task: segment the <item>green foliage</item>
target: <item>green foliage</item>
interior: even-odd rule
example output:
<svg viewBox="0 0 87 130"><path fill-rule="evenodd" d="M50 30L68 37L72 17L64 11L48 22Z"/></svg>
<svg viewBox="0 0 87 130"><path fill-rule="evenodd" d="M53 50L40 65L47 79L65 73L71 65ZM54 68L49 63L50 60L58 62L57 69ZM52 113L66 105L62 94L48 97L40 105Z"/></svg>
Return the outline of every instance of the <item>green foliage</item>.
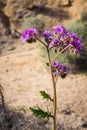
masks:
<svg viewBox="0 0 87 130"><path fill-rule="evenodd" d="M46 65L49 66L49 64L50 63L46 62Z"/></svg>
<svg viewBox="0 0 87 130"><path fill-rule="evenodd" d="M30 107L30 109L33 113L35 115L38 117L45 118L49 119L50 115L48 108L46 111L44 111L40 108L34 108Z"/></svg>
<svg viewBox="0 0 87 130"><path fill-rule="evenodd" d="M44 99L51 100L51 98L49 94L48 94L44 91L40 91L41 95L43 98Z"/></svg>
<svg viewBox="0 0 87 130"><path fill-rule="evenodd" d="M87 10L86 10L82 12L81 17L82 22L83 21L87 21Z"/></svg>
<svg viewBox="0 0 87 130"><path fill-rule="evenodd" d="M5 123L6 119L4 115L0 115L0 124Z"/></svg>
<svg viewBox="0 0 87 130"><path fill-rule="evenodd" d="M21 24L23 29L32 28L36 28L40 30L38 31L42 31L44 27L44 23L45 21L41 19L44 19L40 16L35 17L37 16L29 16L31 17L27 17Z"/></svg>

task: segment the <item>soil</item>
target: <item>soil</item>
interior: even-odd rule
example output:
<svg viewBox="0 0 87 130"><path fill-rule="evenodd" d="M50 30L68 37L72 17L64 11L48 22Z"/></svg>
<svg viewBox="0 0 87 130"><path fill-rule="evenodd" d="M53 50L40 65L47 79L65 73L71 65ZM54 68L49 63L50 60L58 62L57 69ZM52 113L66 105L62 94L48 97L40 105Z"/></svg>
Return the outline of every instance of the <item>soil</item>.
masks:
<svg viewBox="0 0 87 130"><path fill-rule="evenodd" d="M0 92L1 96L0 101L1 101L0 106L0 130L47 130L51 129L51 120L47 123L39 118L36 118L31 112L29 108L32 107L40 107L46 111L47 105L51 111L52 109L52 103L49 101L43 100L40 95L39 91L44 90L49 94L53 96L52 89L53 91L52 86L50 74L46 68L44 62L44 60L41 55L40 48L38 47L40 43L39 42L30 44L26 43L22 43L21 39L12 35L13 34L6 34L7 30L3 31L0 31L0 49L1 53L0 58ZM84 74L80 73L78 74L68 74L66 78L62 79L60 77L58 78L57 87L57 130L86 130L87 128L87 81L86 83L87 78L87 74ZM65 9L68 13L73 12L70 21L66 19L64 20L59 16L62 21L56 21L57 17L53 20L51 16L46 16L47 19L48 17L48 27L53 26L49 24L52 19L52 24L57 22L66 24L65 23L72 21L79 20L82 9L85 8L85 1L83 4L84 6L81 5L81 0L80 1L79 6L81 10L78 12L77 8L78 6L78 1L77 1L69 8L65 8ZM2 22L0 24L0 30L4 29L4 26ZM49 2L47 5L49 8L52 4L52 1L49 0ZM53 3L53 7L55 7L57 3ZM75 12L73 11L75 8Z"/></svg>
<svg viewBox="0 0 87 130"><path fill-rule="evenodd" d="M38 47L38 43L36 44L34 43L30 45L28 44L20 44L18 48L9 54L10 53L0 56L1 65L0 63L0 75L1 73L0 79L0 83L2 86L4 90L4 97L6 105L9 109L11 111L19 112L27 116L28 116L30 124L32 124L31 115L32 115L29 109L29 107L40 107L46 110L46 106L49 106L50 109L52 109L52 104L42 99L39 93L39 91L44 90L50 94L52 95L52 86L51 82L50 75L44 65L44 61L40 55L40 51ZM65 130L69 129L73 129L78 130L76 129L82 130L87 129L82 125L87 122L87 85L86 78L87 80L87 75L82 74L78 74L74 75L70 74L64 79L59 78L58 80L57 87L57 119L58 127L62 126L61 127L61 130L65 129ZM43 129L43 130L48 128L47 124L44 124L44 126L40 126L37 122L38 126L37 129ZM25 130L25 124L24 123L21 127L19 123L19 129L18 130L22 129ZM26 130L29 130L32 125L26 124L27 129ZM18 121L20 120L19 115L15 115L18 116ZM34 125L34 130L35 130L37 125ZM18 126L15 126L15 129L18 128ZM49 126L50 128L50 123Z"/></svg>

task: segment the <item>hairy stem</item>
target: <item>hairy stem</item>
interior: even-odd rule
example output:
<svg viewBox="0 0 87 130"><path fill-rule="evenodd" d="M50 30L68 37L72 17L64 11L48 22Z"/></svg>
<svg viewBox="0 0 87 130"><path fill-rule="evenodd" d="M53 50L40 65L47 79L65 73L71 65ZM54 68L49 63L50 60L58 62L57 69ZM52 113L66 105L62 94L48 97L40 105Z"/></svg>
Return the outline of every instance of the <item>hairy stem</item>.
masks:
<svg viewBox="0 0 87 130"><path fill-rule="evenodd" d="M48 46L41 40L37 38L37 40L41 42L46 48Z"/></svg>
<svg viewBox="0 0 87 130"><path fill-rule="evenodd" d="M51 60L48 47L47 48L48 60L49 60L50 68L51 75L52 79L53 89L53 116L52 120L53 118L52 130L56 130L56 112L57 104L56 91L56 86L53 74L52 69Z"/></svg>
<svg viewBox="0 0 87 130"><path fill-rule="evenodd" d="M53 63L60 55L61 54L72 45L70 44L68 45L57 54L53 59L51 63L52 65Z"/></svg>

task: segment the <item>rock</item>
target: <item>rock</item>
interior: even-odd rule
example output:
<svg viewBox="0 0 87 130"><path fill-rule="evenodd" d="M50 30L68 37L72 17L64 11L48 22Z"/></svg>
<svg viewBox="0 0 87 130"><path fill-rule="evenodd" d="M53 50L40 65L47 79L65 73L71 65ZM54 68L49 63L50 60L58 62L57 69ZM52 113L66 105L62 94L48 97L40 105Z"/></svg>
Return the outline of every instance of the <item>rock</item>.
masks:
<svg viewBox="0 0 87 130"><path fill-rule="evenodd" d="M87 128L87 117L83 117L82 119L82 123L81 127L86 128Z"/></svg>

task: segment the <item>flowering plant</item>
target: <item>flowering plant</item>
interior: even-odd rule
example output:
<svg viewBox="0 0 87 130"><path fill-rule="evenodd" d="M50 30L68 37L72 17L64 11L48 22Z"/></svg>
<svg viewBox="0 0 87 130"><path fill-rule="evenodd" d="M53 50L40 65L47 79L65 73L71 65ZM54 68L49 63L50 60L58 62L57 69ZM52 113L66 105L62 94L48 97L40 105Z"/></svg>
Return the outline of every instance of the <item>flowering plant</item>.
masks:
<svg viewBox="0 0 87 130"><path fill-rule="evenodd" d="M40 91L42 97L49 100L53 103L53 112L49 112L49 110L44 111L40 108L30 108L31 110L36 116L49 119L49 117L51 117L53 121L52 130L56 130L56 113L57 105L56 88L58 76L61 75L63 77L65 77L68 71L68 68L60 62L56 61L61 54L67 52L65 51L72 53L70 54L76 55L78 53L82 52L83 47L82 43L80 39L77 35L67 31L65 27L61 25L54 27L52 32L48 30L45 30L42 35L44 39L44 43L39 37L39 33L37 29L33 28L28 29L23 32L22 37L23 41L26 42L33 43L31 42L36 42L37 40L41 42L46 48L47 53L48 57L48 61L50 61L46 64L49 66L52 79L53 87L53 98L48 94L44 91ZM50 54L51 51L54 52L53 50L57 51L56 52L54 57L52 58Z"/></svg>

